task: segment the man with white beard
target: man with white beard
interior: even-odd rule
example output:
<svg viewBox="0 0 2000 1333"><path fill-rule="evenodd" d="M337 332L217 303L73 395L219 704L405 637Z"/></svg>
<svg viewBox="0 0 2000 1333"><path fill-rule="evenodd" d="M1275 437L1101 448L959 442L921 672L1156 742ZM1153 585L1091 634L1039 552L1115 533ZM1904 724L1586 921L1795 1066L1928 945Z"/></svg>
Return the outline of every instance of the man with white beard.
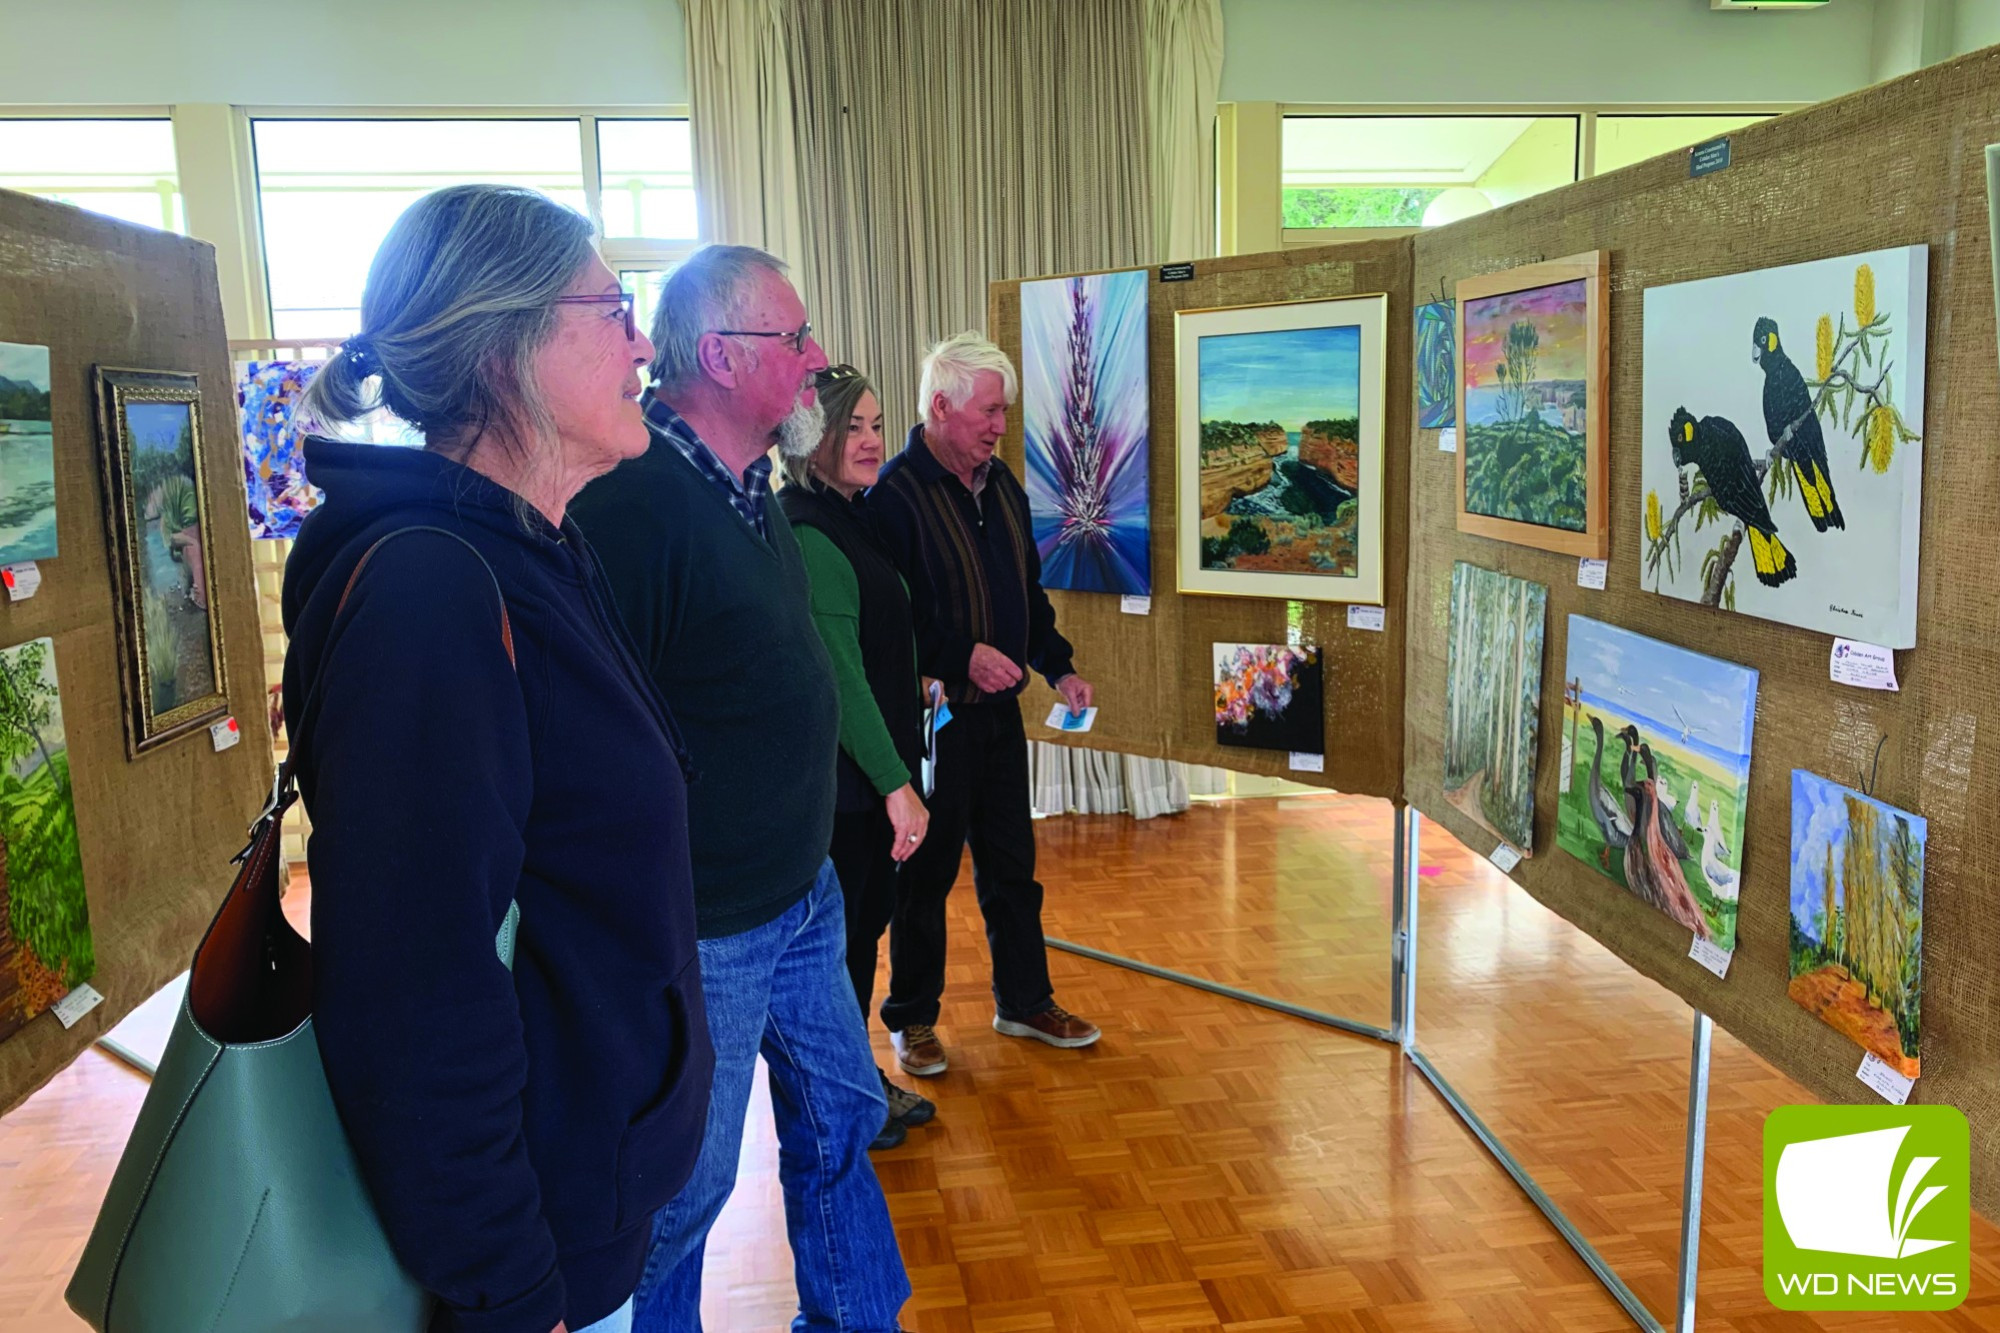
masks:
<svg viewBox="0 0 2000 1333"><path fill-rule="evenodd" d="M700 1157L685 1190L654 1218L653 1247L637 1283L633 1328L641 1333L698 1328L705 1237L733 1187L756 1057L767 1059L802 1327L890 1333L911 1290L867 1149L885 1122L886 1104L846 970L842 896L828 855L835 807L838 707L833 669L811 615L807 575L798 542L770 490L768 449L781 438L817 442L824 428L813 379L828 364L780 260L756 248L714 245L698 251L664 282L652 329L656 354L643 407L655 441L647 453L586 487L569 508L600 558L642 667L679 722L692 770L688 814L703 1000L717 1062ZM645 1136L676 1118L645 1115L628 1131L626 1159L651 1162ZM526 957L516 976L531 985L532 925L523 923Z"/></svg>

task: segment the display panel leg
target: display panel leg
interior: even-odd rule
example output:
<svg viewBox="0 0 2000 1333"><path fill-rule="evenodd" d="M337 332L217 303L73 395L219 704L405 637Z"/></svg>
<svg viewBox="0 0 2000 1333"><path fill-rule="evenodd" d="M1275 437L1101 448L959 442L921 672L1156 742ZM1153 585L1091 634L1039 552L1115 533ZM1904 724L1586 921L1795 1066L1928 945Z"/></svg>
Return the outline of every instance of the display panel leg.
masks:
<svg viewBox="0 0 2000 1333"><path fill-rule="evenodd" d="M1413 1053L1415 1028L1416 937L1418 910L1419 813L1399 800L1394 807L1395 828L1392 859L1392 1034L1406 1055Z"/></svg>
<svg viewBox="0 0 2000 1333"><path fill-rule="evenodd" d="M1713 1022L1709 1016L1696 1010L1693 1027L1687 1119L1676 1329L1678 1333L1691 1333L1695 1326L1695 1311L1698 1270Z"/></svg>

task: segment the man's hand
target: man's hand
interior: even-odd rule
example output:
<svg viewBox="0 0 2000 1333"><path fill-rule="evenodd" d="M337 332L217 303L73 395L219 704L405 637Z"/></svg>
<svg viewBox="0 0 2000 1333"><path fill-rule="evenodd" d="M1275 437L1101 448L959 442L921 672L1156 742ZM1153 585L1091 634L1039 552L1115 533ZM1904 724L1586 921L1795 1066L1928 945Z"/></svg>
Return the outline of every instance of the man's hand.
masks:
<svg viewBox="0 0 2000 1333"><path fill-rule="evenodd" d="M1062 696L1072 717L1079 716L1092 705L1094 694L1093 685L1078 674L1072 673L1057 681L1055 687Z"/></svg>
<svg viewBox="0 0 2000 1333"><path fill-rule="evenodd" d="M1022 669L1004 654L987 644L976 644L969 659L967 675L974 686L989 694L1000 694L1010 689L1022 679Z"/></svg>
<svg viewBox="0 0 2000 1333"><path fill-rule="evenodd" d="M929 816L924 804L911 784L906 783L886 797L885 808L892 826L892 860L899 863L908 859L920 846L927 831Z"/></svg>

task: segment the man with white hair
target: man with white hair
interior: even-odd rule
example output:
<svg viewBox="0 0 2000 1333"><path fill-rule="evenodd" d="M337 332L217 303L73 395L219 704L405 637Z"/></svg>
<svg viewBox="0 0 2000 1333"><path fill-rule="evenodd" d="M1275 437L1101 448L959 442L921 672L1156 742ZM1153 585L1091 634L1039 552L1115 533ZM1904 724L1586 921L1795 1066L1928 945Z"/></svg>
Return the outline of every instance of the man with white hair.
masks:
<svg viewBox="0 0 2000 1333"><path fill-rule="evenodd" d="M782 436L817 443L823 431L813 381L827 362L780 260L753 247L711 246L698 251L664 282L653 326L656 353L643 411L655 438L650 451L588 486L570 508L599 556L643 667L679 722L693 772L687 802L702 991L717 1063L700 1154L689 1184L654 1220L653 1244L635 1296L635 1331L697 1330L705 1238L733 1187L757 1055L767 1061L800 1311L798 1327L887 1333L911 1290L867 1148L885 1124L886 1102L846 969L842 897L828 854L835 806L838 706L833 669L812 617L803 555L783 511L771 501L769 447ZM646 1114L627 1130L628 1160L650 1162L649 1138L679 1118ZM522 960L516 978L533 977L533 959Z"/></svg>
<svg viewBox="0 0 2000 1333"><path fill-rule="evenodd" d="M942 680L953 718L939 731L929 833L902 869L890 938L891 986L880 1011L904 1070L919 1077L943 1073L949 1060L935 1031L945 979L946 902L968 842L972 850L975 886L992 956L996 1031L1067 1048L1087 1046L1100 1038L1099 1028L1054 1003L1041 920L1043 888L1036 880L1025 732L1017 699L1029 667L1043 673L1074 713L1090 706L1093 686L1073 671L1071 646L1056 630L1021 484L995 453L1019 385L1013 365L999 347L969 331L936 346L923 362L919 413L905 450L885 466L867 498L870 515L911 589L922 674Z"/></svg>

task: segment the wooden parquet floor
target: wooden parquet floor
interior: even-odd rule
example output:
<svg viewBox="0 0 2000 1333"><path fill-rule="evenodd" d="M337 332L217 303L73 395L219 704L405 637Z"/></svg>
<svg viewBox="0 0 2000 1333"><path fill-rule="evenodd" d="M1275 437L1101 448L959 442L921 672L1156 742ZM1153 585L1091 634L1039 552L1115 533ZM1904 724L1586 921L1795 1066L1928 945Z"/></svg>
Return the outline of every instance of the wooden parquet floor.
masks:
<svg viewBox="0 0 2000 1333"><path fill-rule="evenodd" d="M1065 953L1050 956L1059 1000L1107 1029L1096 1048L1067 1053L993 1034L984 944L969 891L953 897L954 952L942 1024L953 1068L921 1086L940 1106L938 1120L877 1161L916 1292L903 1318L918 1333L1214 1329L1238 1333L1425 1333L1432 1330L1623 1330L1630 1321L1423 1080L1388 1047ZM1689 1021L1687 1010L1427 824L1424 828L1418 1043L1657 1313L1673 1299ZM1072 818L1039 824L1051 934L1374 1023L1387 1023L1389 808L1381 802L1317 795L1202 806L1174 819ZM136 1074L93 1050L0 1126L0 1327L25 1333L80 1329L60 1295L146 1085ZM1809 1316L1772 1311L1761 1294L1761 1120L1768 1109L1806 1096L1722 1033L1716 1035L1699 1328L1754 1333L1815 1329L2000 1330L2000 1232L1975 1222L1973 1298L1949 1315ZM756 1097L737 1191L711 1239L704 1317L709 1332L784 1328L794 1310L768 1103Z"/></svg>

